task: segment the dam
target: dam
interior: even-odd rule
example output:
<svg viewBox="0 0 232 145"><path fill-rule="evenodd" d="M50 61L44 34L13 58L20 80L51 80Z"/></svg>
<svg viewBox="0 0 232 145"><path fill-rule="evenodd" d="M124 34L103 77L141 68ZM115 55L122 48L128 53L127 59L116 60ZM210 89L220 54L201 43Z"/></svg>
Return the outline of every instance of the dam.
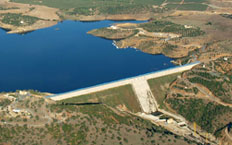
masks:
<svg viewBox="0 0 232 145"><path fill-rule="evenodd" d="M195 62L197 63L185 64L187 65L178 66L164 70L148 73L133 77L127 78L120 80L105 83L94 86L89 87L75 90L68 92L52 95L47 97L53 100L58 101L70 98L88 94L100 91L106 90L112 88L121 86L131 84L134 91L136 95L142 109L144 113L149 113L157 111L158 106L156 101L153 95L147 82L147 80L154 78L156 78L172 74L182 72L189 70L199 63L200 62Z"/></svg>

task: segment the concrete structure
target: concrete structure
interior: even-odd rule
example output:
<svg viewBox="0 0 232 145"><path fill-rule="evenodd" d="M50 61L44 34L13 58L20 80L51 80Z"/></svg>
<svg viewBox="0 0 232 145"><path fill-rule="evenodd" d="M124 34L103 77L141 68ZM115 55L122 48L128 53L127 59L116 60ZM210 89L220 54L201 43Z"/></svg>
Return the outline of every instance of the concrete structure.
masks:
<svg viewBox="0 0 232 145"><path fill-rule="evenodd" d="M157 111L157 103L153 95L147 82L147 80L176 73L185 71L191 69L191 68L200 63L195 63L182 66L179 66L164 70L155 72L153 72L142 75L112 82L106 83L91 87L76 90L69 92L53 95L48 97L56 101L70 98L74 97L88 94L113 88L125 85L132 84L133 89L143 110L143 112L148 113L154 112Z"/></svg>
<svg viewBox="0 0 232 145"><path fill-rule="evenodd" d="M153 95L150 89L150 86L148 84L146 79L142 78L135 78L132 83L132 86L134 91L138 98L140 104L143 110L143 112L149 113L156 112L157 110L157 104L156 100Z"/></svg>

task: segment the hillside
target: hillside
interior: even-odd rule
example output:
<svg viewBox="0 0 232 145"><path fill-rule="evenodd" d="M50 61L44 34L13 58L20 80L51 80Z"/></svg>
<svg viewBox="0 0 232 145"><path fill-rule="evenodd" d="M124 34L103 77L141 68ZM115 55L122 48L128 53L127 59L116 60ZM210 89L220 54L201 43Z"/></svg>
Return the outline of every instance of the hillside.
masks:
<svg viewBox="0 0 232 145"><path fill-rule="evenodd" d="M0 126L0 144L28 144L30 141L30 144L107 144L139 144L137 145L146 144L187 144L196 144L182 137L176 135L162 128L155 125L148 121L129 113L123 112L116 108L105 104L80 105L68 104L66 103L75 103L75 101L70 102L68 99L61 102L55 102L49 99L44 98L47 94L35 92L26 92L21 91L19 92L6 94L2 93L0 96L0 113L1 117Z"/></svg>
<svg viewBox="0 0 232 145"><path fill-rule="evenodd" d="M146 1L134 0L129 1L123 0L109 0L105 1L99 0L68 0L70 1L58 0L54 1L48 0L1 0L0 5L0 14L4 15L0 16L0 27L9 30L13 30L9 33L22 33L39 29L51 26L57 24L57 22L65 20L79 20L84 21L109 20L147 20L155 18L178 16L178 17L185 16L191 17L194 15L198 15L205 14L209 16L214 15L217 13L222 14L223 17L225 13L231 12L230 8L230 4L225 1L209 0L166 0L144 0ZM16 23L9 23L9 21L2 21L6 17L11 17L11 15L18 15L22 14L23 16L30 17L32 21L29 25L22 25L21 21L17 21ZM34 24L34 17L40 19Z"/></svg>
<svg viewBox="0 0 232 145"><path fill-rule="evenodd" d="M201 64L193 68L192 70L185 72L170 85L170 90L167 94L165 101L166 106L172 110L180 114L187 119L190 123L196 122L200 130L200 128L208 132L213 134L221 139L225 134L225 130L229 125L232 121L232 101L231 103L232 92L231 87L232 89L232 73L231 69L232 65L232 57L223 57L218 59Z"/></svg>
<svg viewBox="0 0 232 145"><path fill-rule="evenodd" d="M178 24L174 23L170 21L158 20L155 20L144 23L138 24L125 23L127 24L116 24L110 27L93 30L88 32L89 33L96 36L116 40L115 45L120 48L124 48L131 47L136 48L144 52L152 54L160 54L160 53L172 58L180 58L187 57L190 52L197 49L201 48L200 42L196 42L200 39L198 38L204 36L205 32L196 27ZM188 44L185 42L188 41Z"/></svg>

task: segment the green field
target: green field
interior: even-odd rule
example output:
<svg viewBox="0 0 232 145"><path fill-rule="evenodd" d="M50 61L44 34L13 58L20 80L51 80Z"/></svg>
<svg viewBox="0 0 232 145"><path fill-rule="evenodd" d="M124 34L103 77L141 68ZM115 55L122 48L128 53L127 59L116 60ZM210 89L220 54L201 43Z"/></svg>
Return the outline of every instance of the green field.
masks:
<svg viewBox="0 0 232 145"><path fill-rule="evenodd" d="M59 102L71 103L75 103L94 102L101 102L112 107L117 107L118 105L122 105L124 104L130 111L135 112L140 112L141 110L140 105L137 101L136 95L134 93L131 85L124 85L126 86L121 86L119 87L106 90L90 94L81 96L74 97L69 99L66 99Z"/></svg>
<svg viewBox="0 0 232 145"><path fill-rule="evenodd" d="M142 0L144 1L138 0L86 0L9 0L12 2L24 3L28 4L43 5L60 9L66 15L102 15L129 14L134 14L155 13L161 13L167 10L168 9L163 9L159 7L154 8L154 4L155 6L159 6L166 0ZM178 6L179 11L180 10L191 10L202 11L206 9L208 5L203 5L204 0L199 0L196 2L188 1L183 4L184 5L175 5L180 3L182 1L180 0L169 0L167 1L168 5L166 7L170 9L174 9Z"/></svg>
<svg viewBox="0 0 232 145"><path fill-rule="evenodd" d="M174 9L179 8L177 7L181 5L177 4L174 4L170 3L171 4L168 4L164 7L167 7L169 9Z"/></svg>
<svg viewBox="0 0 232 145"><path fill-rule="evenodd" d="M209 1L207 0L185 0L183 1L187 3L188 2L197 3L201 3Z"/></svg>
<svg viewBox="0 0 232 145"><path fill-rule="evenodd" d="M184 2L185 3L181 4L182 0L168 0L167 3L169 4L165 5L166 8L171 9L183 10L194 11L204 11L206 10L208 6L202 3L207 3L207 0L184 0Z"/></svg>
<svg viewBox="0 0 232 145"><path fill-rule="evenodd" d="M10 0L13 2L24 3L28 4L43 5L50 7L58 8L59 9L67 15L93 15L122 14L134 14L153 13L161 12L163 11L159 8L153 8L153 5L160 5L165 1L163 0L146 0L142 1L138 0L129 0L131 1L125 0L39 0L41 1L35 0Z"/></svg>
<svg viewBox="0 0 232 145"><path fill-rule="evenodd" d="M179 3L183 0L167 0L168 3Z"/></svg>
<svg viewBox="0 0 232 145"><path fill-rule="evenodd" d="M182 10L195 11L205 11L208 7L208 5L196 3L187 4L189 3L185 4L179 5L178 10Z"/></svg>
<svg viewBox="0 0 232 145"><path fill-rule="evenodd" d="M41 1L35 0L11 0L9 1L15 2L31 4L44 5L61 9L77 8L82 7L98 7L119 6L140 5L160 5L165 1L163 0L142 0L144 1L138 0L130 0L132 1L124 0L39 0Z"/></svg>
<svg viewBox="0 0 232 145"><path fill-rule="evenodd" d="M157 101L160 106L160 108L165 109L166 109L164 104L164 100L165 100L169 85L175 80L176 80L177 76L181 74L182 73L178 73L170 75L157 78L148 80L148 85L149 83L152 92Z"/></svg>

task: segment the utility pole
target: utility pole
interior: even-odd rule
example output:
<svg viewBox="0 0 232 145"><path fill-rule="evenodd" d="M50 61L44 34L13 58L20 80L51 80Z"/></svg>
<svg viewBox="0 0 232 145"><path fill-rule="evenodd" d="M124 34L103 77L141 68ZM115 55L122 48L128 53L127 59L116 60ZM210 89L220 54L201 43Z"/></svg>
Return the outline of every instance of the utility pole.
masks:
<svg viewBox="0 0 232 145"><path fill-rule="evenodd" d="M194 124L194 135L196 138L196 131L197 127L196 126L196 122L194 122L193 126Z"/></svg>
<svg viewBox="0 0 232 145"><path fill-rule="evenodd" d="M205 136L206 140L206 144L208 144L208 134L207 132Z"/></svg>

